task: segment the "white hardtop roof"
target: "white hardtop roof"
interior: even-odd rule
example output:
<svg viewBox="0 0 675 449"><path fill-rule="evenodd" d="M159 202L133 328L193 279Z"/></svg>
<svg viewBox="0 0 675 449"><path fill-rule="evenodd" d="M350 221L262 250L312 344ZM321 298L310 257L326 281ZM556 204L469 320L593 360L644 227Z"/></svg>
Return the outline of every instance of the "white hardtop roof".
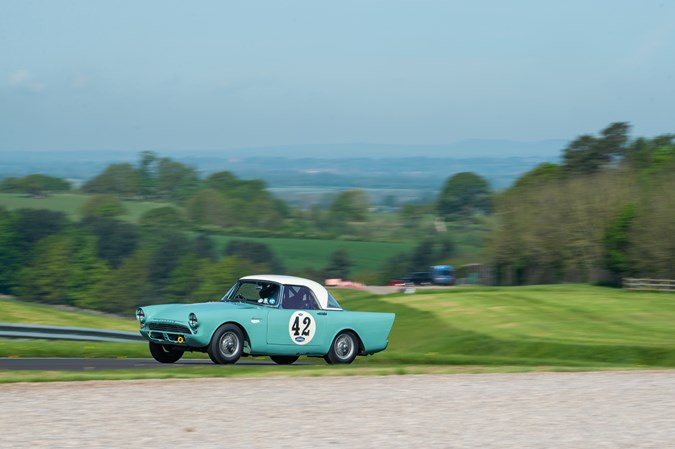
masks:
<svg viewBox="0 0 675 449"><path fill-rule="evenodd" d="M329 309L328 302L328 292L324 286L314 281L300 277L283 275L269 275L263 274L261 275L251 275L240 278L240 280L251 280L267 282L272 282L287 285L304 286L310 288L314 293L320 305L321 309Z"/></svg>

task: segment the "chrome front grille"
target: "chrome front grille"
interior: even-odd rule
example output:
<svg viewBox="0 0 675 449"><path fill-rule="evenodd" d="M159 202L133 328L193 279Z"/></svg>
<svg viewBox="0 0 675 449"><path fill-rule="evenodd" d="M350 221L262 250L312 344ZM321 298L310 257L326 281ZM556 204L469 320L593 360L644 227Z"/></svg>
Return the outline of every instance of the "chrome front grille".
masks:
<svg viewBox="0 0 675 449"><path fill-rule="evenodd" d="M152 331L158 331L174 333L183 334L192 334L188 326L175 323L149 323L148 327Z"/></svg>

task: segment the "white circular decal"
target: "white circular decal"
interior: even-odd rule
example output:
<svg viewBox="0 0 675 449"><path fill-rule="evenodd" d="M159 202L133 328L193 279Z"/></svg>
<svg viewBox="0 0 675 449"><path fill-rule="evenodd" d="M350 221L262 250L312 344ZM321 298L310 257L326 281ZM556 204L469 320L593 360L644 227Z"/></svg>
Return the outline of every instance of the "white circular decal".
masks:
<svg viewBox="0 0 675 449"><path fill-rule="evenodd" d="M314 336L316 329L316 324L311 314L303 311L297 311L292 314L289 321L289 332L291 340L298 345L304 345L309 343Z"/></svg>

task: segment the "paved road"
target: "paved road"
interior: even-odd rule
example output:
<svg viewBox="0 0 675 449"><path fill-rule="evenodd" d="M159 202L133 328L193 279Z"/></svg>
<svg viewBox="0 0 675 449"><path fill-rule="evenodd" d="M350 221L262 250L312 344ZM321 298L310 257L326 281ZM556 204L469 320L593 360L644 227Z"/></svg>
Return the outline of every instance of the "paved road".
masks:
<svg viewBox="0 0 675 449"><path fill-rule="evenodd" d="M675 371L560 373L314 378L143 380L0 385L0 448L129 448L133 447L172 448L354 448L607 449L667 449L675 447Z"/></svg>
<svg viewBox="0 0 675 449"><path fill-rule="evenodd" d="M187 359L171 364L163 364L151 359L136 359L132 358L122 359L90 358L0 358L0 370L47 370L70 371L90 371L124 369L156 369L204 366L215 366L209 359ZM270 360L249 360L245 358L238 361L237 366L244 365L252 366L261 365L276 365ZM317 363L324 364L323 360L317 359L321 362L304 361L296 362L298 364L312 364Z"/></svg>

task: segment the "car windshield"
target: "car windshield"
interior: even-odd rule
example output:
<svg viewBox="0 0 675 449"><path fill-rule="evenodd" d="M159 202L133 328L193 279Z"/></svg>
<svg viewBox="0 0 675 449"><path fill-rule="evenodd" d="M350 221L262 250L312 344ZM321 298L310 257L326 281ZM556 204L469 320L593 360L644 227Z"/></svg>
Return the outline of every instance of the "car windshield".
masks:
<svg viewBox="0 0 675 449"><path fill-rule="evenodd" d="M221 300L229 302L246 302L275 307L278 305L279 293L280 288L278 284L261 281L240 281L233 286Z"/></svg>

